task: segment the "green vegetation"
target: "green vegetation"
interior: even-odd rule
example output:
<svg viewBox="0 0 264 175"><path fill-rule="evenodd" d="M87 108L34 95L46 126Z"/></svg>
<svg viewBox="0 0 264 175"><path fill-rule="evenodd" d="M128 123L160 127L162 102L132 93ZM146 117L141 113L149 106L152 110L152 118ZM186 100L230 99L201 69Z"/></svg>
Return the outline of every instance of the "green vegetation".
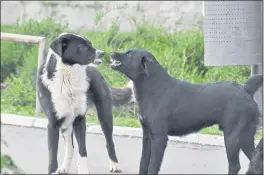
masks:
<svg viewBox="0 0 264 175"><path fill-rule="evenodd" d="M2 154L1 152L1 174L24 174L22 169L19 169L21 168L17 166L13 160L10 155L6 154ZM7 147L8 147L8 145L1 137L1 144L2 144Z"/></svg>
<svg viewBox="0 0 264 175"><path fill-rule="evenodd" d="M129 48L143 48L150 51L168 71L170 75L178 78L187 80L194 83L202 83L222 81L234 81L242 83L250 76L250 68L247 66L213 67L205 67L203 64L203 34L201 28L197 28L190 31L178 31L170 32L163 28L154 26L142 21L131 18L137 27L135 32L127 32L123 33L119 32L119 27L114 20L111 27L100 32L96 31L82 32L77 33L85 36L91 40L94 46L106 52L103 64L98 68L105 78L109 85L117 87L123 86L128 82L127 78L109 68L109 53L112 51L123 51ZM32 44L18 43L7 41L1 41L1 82L8 86L7 89L2 90L1 107L1 112L20 114L34 116L36 91L35 87L37 60L37 46ZM67 22L55 20L51 17L39 21L29 20L22 24L18 24L14 26L5 26L1 25L1 31L4 32L42 36L47 37L47 44L55 37L62 32L76 32L68 29ZM121 126L140 127L137 117L137 113L132 112L133 107L121 107L114 110L114 124ZM216 126L204 129L200 132L210 134L221 134ZM93 113L89 114L88 122L92 124L99 123ZM98 13L95 18L94 23L98 24L104 13Z"/></svg>

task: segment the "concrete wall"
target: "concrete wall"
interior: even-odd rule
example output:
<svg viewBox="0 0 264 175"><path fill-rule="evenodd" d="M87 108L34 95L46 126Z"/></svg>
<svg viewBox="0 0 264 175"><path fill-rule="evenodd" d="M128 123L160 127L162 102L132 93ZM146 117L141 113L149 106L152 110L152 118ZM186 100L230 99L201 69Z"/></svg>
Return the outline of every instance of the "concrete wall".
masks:
<svg viewBox="0 0 264 175"><path fill-rule="evenodd" d="M141 18L144 16L147 21L158 26L160 21L164 27L175 29L189 29L202 22L202 1L128 1L63 1L47 1L43 2L39 1L1 1L1 24L15 24L18 17L22 22L29 18L40 19L51 14L53 10L56 11L58 16L63 15L69 23L69 28L75 30L91 30L96 27L98 30L109 27L113 20L119 17L118 23L120 23L120 31L130 31L136 29L131 17ZM95 26L94 21L96 14L101 11L108 12L101 20L99 24Z"/></svg>

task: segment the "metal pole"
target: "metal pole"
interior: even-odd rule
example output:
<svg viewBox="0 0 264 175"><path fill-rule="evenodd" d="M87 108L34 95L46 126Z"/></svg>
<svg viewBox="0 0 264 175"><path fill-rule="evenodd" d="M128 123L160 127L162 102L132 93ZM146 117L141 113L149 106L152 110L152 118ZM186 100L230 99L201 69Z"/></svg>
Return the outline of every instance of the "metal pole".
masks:
<svg viewBox="0 0 264 175"><path fill-rule="evenodd" d="M263 84L257 91L254 96L254 99L258 105L259 109L261 113L261 115L263 115L263 94L262 96L263 92ZM257 74L263 74L263 71L262 64L254 64L256 65L252 65L251 68L251 76L253 76ZM259 120L260 123L259 124L261 128L263 124L263 117L261 117Z"/></svg>
<svg viewBox="0 0 264 175"><path fill-rule="evenodd" d="M31 43L38 44L38 57L37 74L37 78L38 76L38 71L40 66L44 59L44 53L46 40L45 37L35 36L27 35L15 34L11 33L7 33L1 32L1 40L5 40L12 41L20 42ZM36 86L36 116L38 116L41 114L42 110L39 102L38 95L38 89Z"/></svg>
<svg viewBox="0 0 264 175"><path fill-rule="evenodd" d="M263 88L264 90L263 85L262 85L255 94L254 97L254 98L258 105L262 115L263 115ZM263 53L262 54L262 65L261 63L252 65L251 68L251 76L253 76L257 74L262 74L263 76ZM261 26L263 26L263 6L264 6L263 2L260 3L262 3L261 8L262 15L261 17L261 21L260 21L262 24ZM263 37L263 29L262 27L261 33L262 39ZM263 45L263 39L261 43L262 45L262 47L264 50ZM263 52L263 49L262 51Z"/></svg>

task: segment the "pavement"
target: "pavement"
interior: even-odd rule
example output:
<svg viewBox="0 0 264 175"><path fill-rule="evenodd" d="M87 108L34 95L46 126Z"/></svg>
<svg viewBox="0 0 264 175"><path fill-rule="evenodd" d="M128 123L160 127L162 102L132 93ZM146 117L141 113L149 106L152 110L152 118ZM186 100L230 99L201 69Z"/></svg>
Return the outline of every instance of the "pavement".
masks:
<svg viewBox="0 0 264 175"><path fill-rule="evenodd" d="M46 118L33 117L18 115L3 113L1 113L1 123L10 125L21 126L32 127L37 128L41 128L45 129L46 128L48 123ZM186 143L193 143L202 145L219 146L224 146L224 140L223 136L204 134L194 133L183 137L170 137L169 135L169 140L174 141ZM122 127L118 126L114 126L113 131L113 135L116 136L139 138L142 138L142 128ZM100 134L102 135L103 133L100 126L98 125L87 125L87 132L89 133L96 134ZM256 143L258 143L257 141L256 139Z"/></svg>
<svg viewBox="0 0 264 175"><path fill-rule="evenodd" d="M227 174L227 162L225 150L224 146L209 146L197 144L180 142L181 141L169 141L166 149L160 173L161 174ZM5 140L8 144L8 147L1 144L1 153L7 153L11 155L17 165L27 174L42 174L47 173L48 153L46 138L47 138L47 133L46 129L42 128L19 126L5 124L1 123L1 138ZM114 139L116 150L120 165L123 171L122 174L136 174L138 171L139 163L141 152L141 138L135 137L114 136ZM104 135L88 132L86 141L89 161L89 169L91 174L109 174L109 162L105 146ZM247 169L249 161L241 151L240 156L241 167L240 174L244 174ZM64 143L62 138L60 138L58 158L59 166L62 162L64 153ZM74 157L70 171L70 173L77 173L77 151L75 147L75 152Z"/></svg>

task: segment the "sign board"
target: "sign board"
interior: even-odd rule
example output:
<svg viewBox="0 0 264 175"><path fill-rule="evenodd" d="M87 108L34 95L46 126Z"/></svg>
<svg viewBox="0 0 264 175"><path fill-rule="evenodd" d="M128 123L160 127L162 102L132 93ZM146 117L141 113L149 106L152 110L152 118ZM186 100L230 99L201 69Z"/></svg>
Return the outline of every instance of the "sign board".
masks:
<svg viewBox="0 0 264 175"><path fill-rule="evenodd" d="M262 55L263 41L262 43L263 34L262 19L263 21L262 12L262 1L204 1L204 53L204 62L206 66L215 66L238 65L250 65L255 64L262 63Z"/></svg>

